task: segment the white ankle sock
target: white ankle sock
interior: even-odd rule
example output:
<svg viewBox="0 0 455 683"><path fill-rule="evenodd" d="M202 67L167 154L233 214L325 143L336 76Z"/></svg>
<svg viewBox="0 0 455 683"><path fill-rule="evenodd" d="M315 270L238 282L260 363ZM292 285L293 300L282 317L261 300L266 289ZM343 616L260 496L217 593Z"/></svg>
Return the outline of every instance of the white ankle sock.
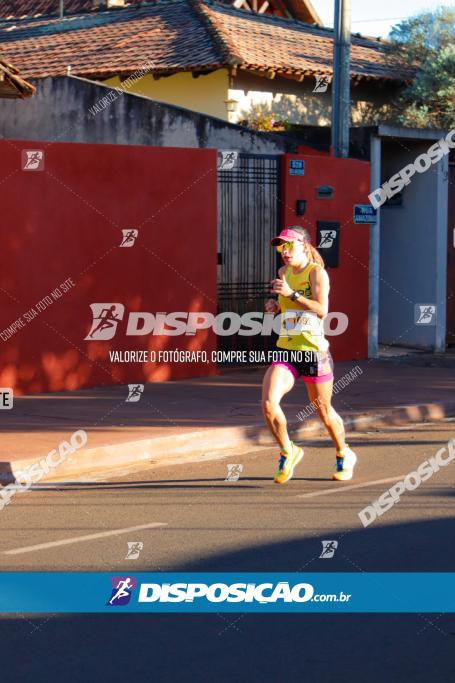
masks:
<svg viewBox="0 0 455 683"><path fill-rule="evenodd" d="M288 439L288 440L284 447L282 448L281 449L281 453L283 453L285 455L291 455L292 451L292 443L290 439Z"/></svg>

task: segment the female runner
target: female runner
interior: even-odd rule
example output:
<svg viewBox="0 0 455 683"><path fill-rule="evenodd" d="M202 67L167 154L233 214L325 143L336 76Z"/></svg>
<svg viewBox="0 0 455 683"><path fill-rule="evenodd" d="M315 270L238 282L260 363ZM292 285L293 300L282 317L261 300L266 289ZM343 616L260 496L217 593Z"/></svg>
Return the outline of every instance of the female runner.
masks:
<svg viewBox="0 0 455 683"><path fill-rule="evenodd" d="M346 443L343 421L331 405L333 381L333 362L323 330L323 319L328 313L329 278L320 254L310 243L310 236L307 230L299 226L293 226L282 231L270 242L280 252L284 265L278 270L278 278L272 281L272 292L278 295L278 300L268 299L265 305L266 312L273 313L281 312L281 330L277 347L287 351L287 360L273 362L263 378L262 409L268 426L280 447L280 458L274 481L280 484L287 482L293 475L294 469L303 457L303 450L290 440L287 430L286 419L280 405L281 398L292 389L297 379L301 376L306 386L309 399L327 430L336 447L336 465L332 478L341 481L351 480L357 457Z"/></svg>

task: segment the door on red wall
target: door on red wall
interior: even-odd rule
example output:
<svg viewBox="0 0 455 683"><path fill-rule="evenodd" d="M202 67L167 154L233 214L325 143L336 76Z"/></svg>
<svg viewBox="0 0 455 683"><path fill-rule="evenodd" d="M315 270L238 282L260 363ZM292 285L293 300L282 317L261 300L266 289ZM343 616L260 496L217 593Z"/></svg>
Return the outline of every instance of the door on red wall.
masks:
<svg viewBox="0 0 455 683"><path fill-rule="evenodd" d="M280 216L280 155L269 155L239 154L232 168L219 169L218 174L218 313L233 312L240 315L250 311L264 312L265 299L270 296L270 280L275 277L277 265L276 252L270 246L270 239L279 232ZM268 350L275 346L272 336L255 335L250 337L233 334L226 336L218 336L218 349L223 350Z"/></svg>

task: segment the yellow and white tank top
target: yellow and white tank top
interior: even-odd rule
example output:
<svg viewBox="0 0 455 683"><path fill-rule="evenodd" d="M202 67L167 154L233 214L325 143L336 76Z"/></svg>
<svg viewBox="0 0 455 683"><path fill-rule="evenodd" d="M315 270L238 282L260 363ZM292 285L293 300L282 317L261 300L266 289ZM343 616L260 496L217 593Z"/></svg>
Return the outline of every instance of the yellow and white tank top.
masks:
<svg viewBox="0 0 455 683"><path fill-rule="evenodd" d="M295 304L290 298L279 295L277 300L281 310L281 330L277 343L277 347L290 350L324 352L328 350L329 344L324 335L323 319L319 317L314 312L306 310ZM285 276L290 287L295 291L302 291L305 297L312 299L312 289L310 279L310 272L318 265L310 261L301 272L294 273L291 266L286 267Z"/></svg>

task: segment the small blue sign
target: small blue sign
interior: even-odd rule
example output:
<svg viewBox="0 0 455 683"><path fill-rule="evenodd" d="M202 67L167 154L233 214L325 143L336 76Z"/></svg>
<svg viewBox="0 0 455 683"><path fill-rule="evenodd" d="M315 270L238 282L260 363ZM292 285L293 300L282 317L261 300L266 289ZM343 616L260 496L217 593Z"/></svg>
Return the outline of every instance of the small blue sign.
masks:
<svg viewBox="0 0 455 683"><path fill-rule="evenodd" d="M368 204L359 204L354 206L354 223L359 224L366 223L373 224L377 222L377 211L372 205Z"/></svg>
<svg viewBox="0 0 455 683"><path fill-rule="evenodd" d="M304 161L302 160L290 160L289 165L289 174L295 176L303 176L304 174Z"/></svg>

